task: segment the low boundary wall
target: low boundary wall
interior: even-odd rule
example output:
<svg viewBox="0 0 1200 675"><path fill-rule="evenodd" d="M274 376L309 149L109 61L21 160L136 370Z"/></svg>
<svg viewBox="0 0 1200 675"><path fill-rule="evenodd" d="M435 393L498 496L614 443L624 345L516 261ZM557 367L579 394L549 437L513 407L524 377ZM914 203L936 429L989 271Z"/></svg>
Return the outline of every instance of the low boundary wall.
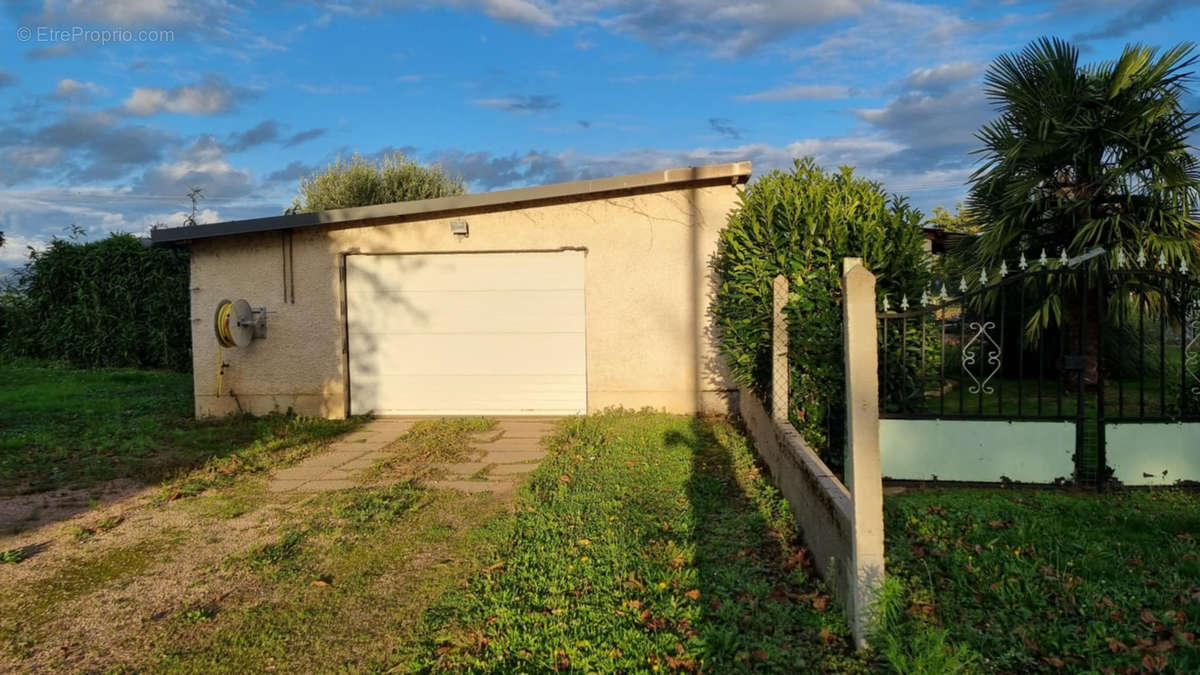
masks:
<svg viewBox="0 0 1200 675"><path fill-rule="evenodd" d="M791 505L816 569L831 586L839 600L850 597L853 528L851 496L848 490L809 447L790 423L777 422L768 415L764 405L754 393L744 388L739 391L739 413L753 440L758 453L770 471L776 486Z"/></svg>
<svg viewBox="0 0 1200 675"><path fill-rule="evenodd" d="M865 646L884 575L883 487L880 460L874 278L857 259L846 259L843 272L846 368L847 441L844 484L837 478L788 421L789 397L788 335L784 310L788 297L788 280L780 274L774 281L772 385L770 412L753 392L743 388L739 392L739 412L778 489L791 505L817 570L833 590L834 596L846 610L857 646Z"/></svg>

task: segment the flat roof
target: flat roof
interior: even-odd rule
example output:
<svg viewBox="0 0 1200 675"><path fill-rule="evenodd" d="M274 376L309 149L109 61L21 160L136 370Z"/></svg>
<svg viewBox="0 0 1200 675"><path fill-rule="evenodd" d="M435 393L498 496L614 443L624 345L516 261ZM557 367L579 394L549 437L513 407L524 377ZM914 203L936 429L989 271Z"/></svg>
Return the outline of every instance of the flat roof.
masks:
<svg viewBox="0 0 1200 675"><path fill-rule="evenodd" d="M251 233L339 224L378 219L409 219L436 217L458 212L501 210L554 202L595 199L625 193L662 191L698 184L745 183L751 174L751 161L672 169L611 177L440 198L222 222L208 224L154 229L151 233L151 242L158 244Z"/></svg>

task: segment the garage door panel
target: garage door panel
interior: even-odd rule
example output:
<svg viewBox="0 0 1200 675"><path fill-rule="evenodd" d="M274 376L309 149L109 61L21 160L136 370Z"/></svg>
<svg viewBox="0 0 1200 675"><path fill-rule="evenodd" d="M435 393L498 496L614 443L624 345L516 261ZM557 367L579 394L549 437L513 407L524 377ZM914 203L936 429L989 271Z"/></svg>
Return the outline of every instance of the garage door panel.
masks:
<svg viewBox="0 0 1200 675"><path fill-rule="evenodd" d="M415 374L432 375L504 375L585 374L585 365L577 356L584 348L584 336L579 333L560 334L458 334L436 335L403 334L351 335L350 347L354 368L352 374L391 376Z"/></svg>
<svg viewBox="0 0 1200 675"><path fill-rule="evenodd" d="M521 290L555 288L584 289L583 266L578 264L583 254L576 252L525 253L449 254L356 256L350 258L354 267L347 270L349 294L372 294L382 290L397 290L404 292L438 291Z"/></svg>
<svg viewBox="0 0 1200 675"><path fill-rule="evenodd" d="M566 414L586 411L586 362L582 251L552 253L355 255L347 257L347 297L351 408L353 413L405 414Z"/></svg>
<svg viewBox="0 0 1200 675"><path fill-rule="evenodd" d="M476 332L483 328L495 333L538 332L584 332L584 318L582 312L575 311L584 303L582 290L545 290L460 292L432 291L417 293L395 292L377 296L358 296L349 298L350 315L354 317L351 333L417 333L428 334ZM381 306L390 307L389 311L378 311Z"/></svg>

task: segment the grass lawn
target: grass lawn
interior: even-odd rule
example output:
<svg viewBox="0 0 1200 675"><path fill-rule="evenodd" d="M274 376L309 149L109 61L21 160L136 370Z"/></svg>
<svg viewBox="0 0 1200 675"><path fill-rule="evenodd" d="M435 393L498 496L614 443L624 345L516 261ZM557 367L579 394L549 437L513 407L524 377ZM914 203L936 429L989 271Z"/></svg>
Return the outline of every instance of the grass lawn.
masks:
<svg viewBox="0 0 1200 675"><path fill-rule="evenodd" d="M429 610L422 622L421 641L396 653L401 670L443 670L477 672L539 672L570 669L582 672L863 672L869 667L850 650L845 619L806 563L788 507L756 465L745 438L726 422L644 413L613 413L571 420L553 441L552 454L535 474L516 513L498 525L499 545L489 565L464 588L450 593Z"/></svg>
<svg viewBox="0 0 1200 675"><path fill-rule="evenodd" d="M976 652L983 672L1027 672L1063 670L1078 672L1200 672L1200 494L1172 490L1136 491L1102 495L1059 491L994 490L914 490L885 498L888 573L906 585L898 634L943 627L949 643Z"/></svg>
<svg viewBox="0 0 1200 675"><path fill-rule="evenodd" d="M329 439L352 428L362 420L336 421L294 418L282 414L256 419L245 415L198 422L193 419L191 374L125 369L82 370L56 364L0 359L0 496L65 488L86 489L116 478L128 478L141 483L154 483L182 475L209 462L213 470L206 475L192 475L193 482L180 488L195 491L234 473L266 470L284 461L296 461L315 447L314 442Z"/></svg>
<svg viewBox="0 0 1200 675"><path fill-rule="evenodd" d="M670 671L863 672L872 667L850 650L844 617L811 573L786 506L757 468L745 439L727 422L638 413L614 413L566 421L550 442L550 454L517 495L467 494L427 487L423 467L461 454L468 435L487 427L487 421L432 420L419 423L388 449L394 456L367 475L364 486L312 495L268 491L268 471L321 451L334 435L357 424L283 416L190 422L190 382L186 376L118 370L80 371L25 362L0 364L0 377L19 384L0 392L4 469L0 506L42 498L31 489L81 487L83 494L116 477L136 480L145 487L115 501L82 501L76 510L0 531L0 671L82 672L549 671Z"/></svg>

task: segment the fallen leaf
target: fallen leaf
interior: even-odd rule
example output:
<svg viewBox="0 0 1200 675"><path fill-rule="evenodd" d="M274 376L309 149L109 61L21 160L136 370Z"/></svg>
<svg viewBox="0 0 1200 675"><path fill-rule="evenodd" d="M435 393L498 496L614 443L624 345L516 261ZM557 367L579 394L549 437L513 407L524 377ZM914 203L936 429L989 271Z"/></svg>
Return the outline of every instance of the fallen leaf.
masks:
<svg viewBox="0 0 1200 675"><path fill-rule="evenodd" d="M559 482L564 483L568 483L572 480L571 479L570 475L563 473L559 478Z"/></svg>
<svg viewBox="0 0 1200 675"><path fill-rule="evenodd" d="M1065 667L1065 663L1061 658L1050 656L1052 657L1043 657L1042 661L1055 668L1060 670Z"/></svg>
<svg viewBox="0 0 1200 675"><path fill-rule="evenodd" d="M1112 637L1108 637L1107 640L1108 647L1112 653L1120 653L1128 650L1128 646L1122 642Z"/></svg>
<svg viewBox="0 0 1200 675"><path fill-rule="evenodd" d="M1161 654L1147 653L1142 656L1142 665L1148 672L1160 672L1166 668L1168 662L1167 657Z"/></svg>
<svg viewBox="0 0 1200 675"><path fill-rule="evenodd" d="M693 589L686 592L685 596L693 600L699 600L701 593L699 589Z"/></svg>

